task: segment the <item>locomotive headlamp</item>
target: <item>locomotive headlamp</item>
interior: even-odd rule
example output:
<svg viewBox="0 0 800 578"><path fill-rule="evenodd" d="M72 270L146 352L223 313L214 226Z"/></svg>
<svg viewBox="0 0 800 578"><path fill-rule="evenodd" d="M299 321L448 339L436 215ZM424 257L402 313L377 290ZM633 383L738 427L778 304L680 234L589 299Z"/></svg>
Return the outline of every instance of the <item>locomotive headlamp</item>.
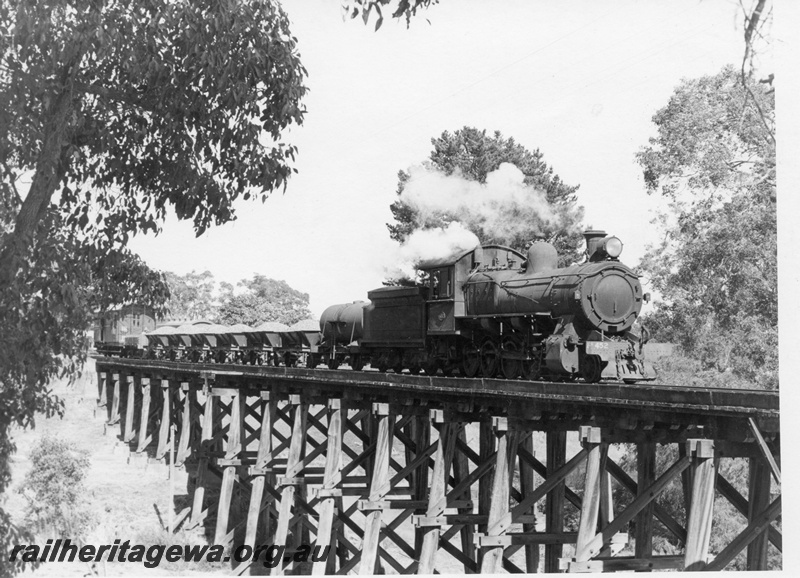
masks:
<svg viewBox="0 0 800 578"><path fill-rule="evenodd" d="M616 237L608 237L604 240L602 245L602 249L608 257L613 258L617 258L621 254L623 246L622 242Z"/></svg>

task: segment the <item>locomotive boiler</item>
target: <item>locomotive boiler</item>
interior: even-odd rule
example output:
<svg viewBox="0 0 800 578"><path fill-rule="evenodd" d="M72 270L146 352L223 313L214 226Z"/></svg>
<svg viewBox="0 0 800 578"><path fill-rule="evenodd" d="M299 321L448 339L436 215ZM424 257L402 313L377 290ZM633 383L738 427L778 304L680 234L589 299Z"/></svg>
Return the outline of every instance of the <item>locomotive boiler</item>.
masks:
<svg viewBox="0 0 800 578"><path fill-rule="evenodd" d="M557 252L550 243L534 242L525 255L508 247L487 244L449 258L422 262L417 266L424 278L424 284L412 287L384 287L368 293L370 302L331 306L319 321L323 336L319 352L336 365L347 359L360 368L366 362L382 371L386 370L450 374L455 370L468 377L483 377L571 379L578 376L589 382L611 379L638 381L655 379L655 372L646 356L647 348L631 329L647 297L636 274L618 260L623 247L620 239L594 230L585 231L587 262L559 269ZM346 311L348 320L340 319Z"/></svg>

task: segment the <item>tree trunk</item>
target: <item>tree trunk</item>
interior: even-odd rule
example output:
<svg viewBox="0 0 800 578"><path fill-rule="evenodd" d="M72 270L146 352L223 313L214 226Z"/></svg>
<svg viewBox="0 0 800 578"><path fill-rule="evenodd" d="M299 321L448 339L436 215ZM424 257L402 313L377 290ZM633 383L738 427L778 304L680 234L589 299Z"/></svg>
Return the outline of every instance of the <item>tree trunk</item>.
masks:
<svg viewBox="0 0 800 578"><path fill-rule="evenodd" d="M41 148L30 189L23 202L16 219L14 231L6 236L0 248L0 287L7 286L18 272L18 259L32 243L38 226L45 215L51 199L65 171L66 165L64 155L69 122L69 116L72 110L72 97L70 89L64 89L56 97L50 108L44 130Z"/></svg>

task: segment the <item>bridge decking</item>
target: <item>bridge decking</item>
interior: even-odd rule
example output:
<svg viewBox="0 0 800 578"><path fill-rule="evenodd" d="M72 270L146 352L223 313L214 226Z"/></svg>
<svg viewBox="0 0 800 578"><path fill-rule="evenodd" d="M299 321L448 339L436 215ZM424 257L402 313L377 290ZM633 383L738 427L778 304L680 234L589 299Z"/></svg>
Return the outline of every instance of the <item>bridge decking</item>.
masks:
<svg viewBox="0 0 800 578"><path fill-rule="evenodd" d="M226 384L254 389L276 389L287 393L326 396L364 397L377 402L406 401L424 402L429 408L462 407L466 413L476 407L489 409L492 413L539 420L542 414L567 414L583 421L589 417L608 426L617 423L632 430L634 422L646 424L652 430L657 422L671 428L680 427L703 428L713 432L721 428L739 427L748 418L754 418L763 434L772 435L779 432L779 393L775 391L674 386L650 383L600 383L536 381L429 376L361 371L221 364L200 364L159 360L107 358L97 357L98 369L108 366L120 370L140 371L147 375L180 380L205 379L216 385Z"/></svg>

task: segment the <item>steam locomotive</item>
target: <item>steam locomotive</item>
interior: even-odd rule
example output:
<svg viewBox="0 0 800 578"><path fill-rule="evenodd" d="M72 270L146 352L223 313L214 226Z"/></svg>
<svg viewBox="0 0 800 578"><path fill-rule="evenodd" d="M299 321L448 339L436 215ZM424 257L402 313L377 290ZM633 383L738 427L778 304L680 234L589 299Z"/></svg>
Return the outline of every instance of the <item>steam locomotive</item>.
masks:
<svg viewBox="0 0 800 578"><path fill-rule="evenodd" d="M413 287L385 287L368 292L369 303L330 306L320 318L322 359L338 364L346 357L355 369L368 362L382 372L386 370L450 374L456 370L466 377L483 377L570 379L580 376L589 383L609 379L631 382L655 379L655 372L646 352L663 353L663 349L645 347L644 339L632 332L632 326L649 296L643 292L637 275L618 260L622 250L621 240L597 230L586 230L587 262L559 269L556 249L546 241L532 244L525 255L509 247L489 245L463 252L450 258L419 263L425 284Z"/></svg>
<svg viewBox="0 0 800 578"><path fill-rule="evenodd" d="M344 363L359 371L368 364L380 371L435 374L492 377L570 380L580 376L589 383L603 380L644 381L656 379L651 361L666 350L633 333L632 326L649 296L643 292L637 275L618 260L623 246L619 239L596 230L585 231L587 259L583 264L559 268L557 250L547 242L534 242L525 255L508 247L493 244L477 247L446 258L418 263L422 282L414 286L390 286L369 291L368 300L330 306L322 314L319 323L306 321L291 327L268 322L254 329L244 325L228 327L202 322L177 326L165 326L141 335L127 337L122 355L188 360L202 362L316 366L322 363L334 370Z"/></svg>

